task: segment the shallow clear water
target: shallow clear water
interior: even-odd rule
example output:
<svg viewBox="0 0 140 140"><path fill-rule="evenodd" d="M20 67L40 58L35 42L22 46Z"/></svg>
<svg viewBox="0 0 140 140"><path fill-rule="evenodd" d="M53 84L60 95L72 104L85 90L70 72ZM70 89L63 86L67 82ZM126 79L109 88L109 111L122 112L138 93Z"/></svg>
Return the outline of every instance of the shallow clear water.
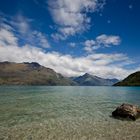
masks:
<svg viewBox="0 0 140 140"><path fill-rule="evenodd" d="M123 103L130 103L135 104L140 106L140 87L58 87L36 86L0 86L0 140L97 140L140 140L140 120L134 121L136 122L118 120L111 117L112 111L118 106Z"/></svg>

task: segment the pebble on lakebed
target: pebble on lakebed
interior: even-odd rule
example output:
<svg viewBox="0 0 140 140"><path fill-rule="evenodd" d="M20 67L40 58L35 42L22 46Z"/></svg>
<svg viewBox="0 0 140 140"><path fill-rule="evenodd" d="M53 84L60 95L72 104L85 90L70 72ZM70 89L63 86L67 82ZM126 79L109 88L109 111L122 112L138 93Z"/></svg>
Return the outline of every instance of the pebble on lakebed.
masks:
<svg viewBox="0 0 140 140"><path fill-rule="evenodd" d="M112 116L116 118L124 118L129 119L134 121L140 117L140 108L137 106L129 104L122 104L121 106L117 107L115 111L112 112Z"/></svg>

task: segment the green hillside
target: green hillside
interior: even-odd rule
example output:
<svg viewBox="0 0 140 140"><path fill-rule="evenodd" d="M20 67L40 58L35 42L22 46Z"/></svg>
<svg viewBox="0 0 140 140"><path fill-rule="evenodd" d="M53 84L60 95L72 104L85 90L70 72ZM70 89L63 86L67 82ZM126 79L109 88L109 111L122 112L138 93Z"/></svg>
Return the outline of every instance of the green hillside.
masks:
<svg viewBox="0 0 140 140"><path fill-rule="evenodd" d="M139 71L137 72L136 72L128 76L128 77L121 81L115 84L114 86L140 86L140 71Z"/></svg>

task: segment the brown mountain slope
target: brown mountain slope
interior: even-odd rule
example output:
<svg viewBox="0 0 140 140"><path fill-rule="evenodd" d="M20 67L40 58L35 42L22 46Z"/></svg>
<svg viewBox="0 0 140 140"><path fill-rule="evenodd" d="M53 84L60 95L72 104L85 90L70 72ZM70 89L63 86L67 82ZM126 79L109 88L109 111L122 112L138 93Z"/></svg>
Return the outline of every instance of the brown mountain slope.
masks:
<svg viewBox="0 0 140 140"><path fill-rule="evenodd" d="M49 68L44 67L35 62L29 63L18 63L4 62L0 62L0 85L75 85L75 83L69 79L62 76L62 75L57 73L53 70Z"/></svg>

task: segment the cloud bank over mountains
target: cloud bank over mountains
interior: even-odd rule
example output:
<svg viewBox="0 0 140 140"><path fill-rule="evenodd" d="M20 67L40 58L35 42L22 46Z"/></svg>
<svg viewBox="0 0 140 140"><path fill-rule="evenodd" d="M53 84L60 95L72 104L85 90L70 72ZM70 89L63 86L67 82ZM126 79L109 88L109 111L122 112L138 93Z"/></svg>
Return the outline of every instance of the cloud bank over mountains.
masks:
<svg viewBox="0 0 140 140"><path fill-rule="evenodd" d="M61 73L66 76L78 76L85 73L85 72L106 78L113 78L115 77L120 79L127 76L130 73L137 70L137 69L130 70L125 68L126 65L130 65L134 63L126 56L127 55L116 53L113 54L95 53L84 56L74 57L68 54L67 55L62 54L59 52L47 52L42 48L28 44L28 43L22 46L19 43L19 39L16 35L13 28L9 25L3 24L3 25L0 29L0 61L21 62L32 62L34 61L39 63L44 66L49 67L53 69L57 72ZM107 37L103 35L99 37L95 40L99 40L106 45L112 44L116 45L118 44L117 40L115 43L115 40L119 38L117 37L113 37L111 36ZM103 36L103 38L105 37L106 38L101 41ZM40 35L38 32L36 34ZM93 40L93 44L94 46L94 42Z"/></svg>

